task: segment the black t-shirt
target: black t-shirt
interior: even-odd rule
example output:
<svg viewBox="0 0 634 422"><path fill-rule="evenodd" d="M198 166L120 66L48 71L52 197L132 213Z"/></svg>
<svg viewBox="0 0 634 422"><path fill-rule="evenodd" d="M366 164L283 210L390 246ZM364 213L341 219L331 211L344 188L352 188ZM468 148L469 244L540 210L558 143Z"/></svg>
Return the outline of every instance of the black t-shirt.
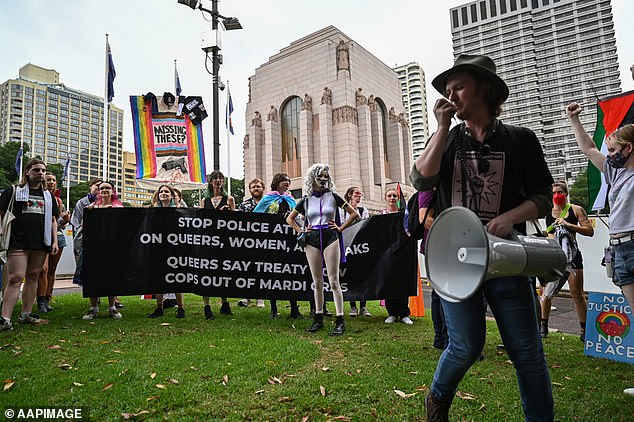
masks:
<svg viewBox="0 0 634 422"><path fill-rule="evenodd" d="M9 249L38 250L50 251L51 247L44 244L44 203L44 192L42 188L37 189L29 188L29 197L27 201L15 201L13 207L13 213L16 218L11 224L11 237L9 245ZM3 214L7 211L11 199L13 186L2 192L0 199L0 210ZM59 210L55 200L51 197L52 211L52 216L56 219L59 215Z"/></svg>

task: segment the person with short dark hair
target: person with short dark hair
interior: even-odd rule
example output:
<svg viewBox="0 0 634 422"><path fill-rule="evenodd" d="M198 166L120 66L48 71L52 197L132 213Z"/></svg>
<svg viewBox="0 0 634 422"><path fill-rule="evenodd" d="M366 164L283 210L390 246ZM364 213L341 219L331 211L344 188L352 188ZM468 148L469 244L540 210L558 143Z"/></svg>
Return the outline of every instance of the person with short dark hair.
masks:
<svg viewBox="0 0 634 422"><path fill-rule="evenodd" d="M492 235L506 239L514 229L525 234L525 221L546 215L552 208L551 185L553 181L540 144L534 133L528 129L504 124L498 119L502 105L509 95L508 85L497 75L495 63L488 56L460 54L453 66L433 79L432 84L443 96L433 105L438 127L412 168L410 178L415 188L424 192L437 186L436 218L444 210L453 206L463 206L474 212ZM486 331L485 311L482 305L483 293L493 313L507 353L515 365L525 420L554 420L552 388L538 327L533 286L528 276L507 276L488 280L471 297L460 302L451 302L441 297L450 342L441 355L425 404L428 421L449 421L449 409L459 384L466 372L479 357L485 343ZM451 128L453 116L463 122Z"/></svg>
<svg viewBox="0 0 634 422"><path fill-rule="evenodd" d="M5 270L8 274L8 282L3 294L2 313L0 320L0 331L12 329L11 318L20 293L22 281L26 280L22 292L22 310L17 322L25 324L40 324L48 322L32 312L37 290L37 282L47 254L58 252L57 229L57 219L59 215L57 204L50 192L44 188L46 165L42 160L32 159L27 162L20 183L5 190L0 197L0 217L10 210L16 218L11 222L11 230ZM13 199L12 209L8 208Z"/></svg>
<svg viewBox="0 0 634 422"><path fill-rule="evenodd" d="M103 180L100 178L94 178L89 183L89 191L87 195L76 202L71 218L70 223L73 229L73 250L75 259L76 267L73 279L73 283L81 286L83 283L81 269L82 263L81 261L83 245L83 235L82 226L84 209L96 200L99 191L98 190L99 185Z"/></svg>

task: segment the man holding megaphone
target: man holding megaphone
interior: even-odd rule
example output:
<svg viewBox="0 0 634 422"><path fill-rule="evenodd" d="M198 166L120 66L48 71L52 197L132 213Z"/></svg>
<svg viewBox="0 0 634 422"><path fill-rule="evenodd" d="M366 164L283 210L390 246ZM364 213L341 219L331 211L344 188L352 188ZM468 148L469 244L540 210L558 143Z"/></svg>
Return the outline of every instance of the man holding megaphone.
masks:
<svg viewBox="0 0 634 422"><path fill-rule="evenodd" d="M414 165L409 179L419 191L437 189L435 226L443 219L441 212L454 206L466 207L471 215L475 214L477 225L484 224L492 239L505 239L515 230L525 234L525 221L546 215L552 208L550 188L553 180L545 161L541 147L534 133L528 129L504 124L498 118L502 105L509 95L508 85L497 75L494 62L486 55L462 55L456 58L454 66L436 77L431 83L444 97L435 102L434 111L438 127ZM551 384L538 328L533 287L527 276L506 275L489 279L468 296L459 301L442 298L450 344L441 355L430 390L425 401L428 421L447 421L450 406L460 381L483 349L486 333L485 313L482 306L483 293L495 317L507 352L515 366L526 420L535 421L554 420ZM474 286L478 286L483 276L475 273L471 276L462 274L459 283L466 284L472 276ZM457 220L452 225L456 230L473 231ZM431 235L427 240L426 252L432 251L435 246ZM450 128L454 116L463 122ZM491 260L484 258L485 267ZM514 274L523 274L521 269Z"/></svg>

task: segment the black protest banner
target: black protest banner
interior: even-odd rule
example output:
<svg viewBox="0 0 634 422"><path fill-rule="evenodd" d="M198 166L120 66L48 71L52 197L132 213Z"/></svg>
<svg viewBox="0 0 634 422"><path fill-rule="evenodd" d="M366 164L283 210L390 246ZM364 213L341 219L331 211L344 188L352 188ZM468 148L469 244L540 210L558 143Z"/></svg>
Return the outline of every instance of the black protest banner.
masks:
<svg viewBox="0 0 634 422"><path fill-rule="evenodd" d="M264 214L200 209L153 208L86 209L84 221L83 295L87 297L175 292L189 292L207 296L306 300L312 297L314 285L305 254L296 243L294 233L281 216ZM347 262L340 267L340 280L346 300L369 300L416 295L417 259L416 242L408 242L402 226L402 213L371 217L343 231ZM331 297L326 277L326 297Z"/></svg>

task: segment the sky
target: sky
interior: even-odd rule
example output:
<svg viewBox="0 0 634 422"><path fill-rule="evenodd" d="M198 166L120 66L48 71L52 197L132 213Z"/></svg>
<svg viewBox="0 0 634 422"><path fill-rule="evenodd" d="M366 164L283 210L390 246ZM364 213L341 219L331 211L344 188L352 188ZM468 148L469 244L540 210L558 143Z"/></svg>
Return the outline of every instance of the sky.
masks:
<svg viewBox="0 0 634 422"><path fill-rule="evenodd" d="M124 110L124 150L134 151L131 119L128 97L153 92L158 95L166 91L174 92L174 59L177 63L183 95L201 95L210 114L212 106L211 76L205 69L205 54L200 48L201 33L211 29L210 17L172 0L71 0L61 1L39 0L0 0L0 13L3 23L0 27L0 39L5 40L0 51L0 82L18 77L19 68L29 63L60 72L60 82L70 87L99 96L104 94L105 33L108 34L116 71L114 104ZM230 140L230 177L242 178L242 140L245 133L245 113L248 91L248 78L272 56L295 40L332 24L390 67L416 61L422 66L426 76L430 130L436 125L431 108L439 96L429 83L434 77L451 66L453 62L449 8L468 3L464 0L382 0L271 0L266 2L249 0L219 1L219 11L222 16L239 18L244 29L223 32L221 79L230 86L234 107L232 118L235 134ZM634 12L634 0L612 0L612 5L623 91L634 89L629 67L634 63L634 26L630 23ZM225 91L220 93L221 170L227 173L227 145L224 124ZM212 116L203 121L207 168L212 169ZM202 0L203 7L211 9L211 0Z"/></svg>

